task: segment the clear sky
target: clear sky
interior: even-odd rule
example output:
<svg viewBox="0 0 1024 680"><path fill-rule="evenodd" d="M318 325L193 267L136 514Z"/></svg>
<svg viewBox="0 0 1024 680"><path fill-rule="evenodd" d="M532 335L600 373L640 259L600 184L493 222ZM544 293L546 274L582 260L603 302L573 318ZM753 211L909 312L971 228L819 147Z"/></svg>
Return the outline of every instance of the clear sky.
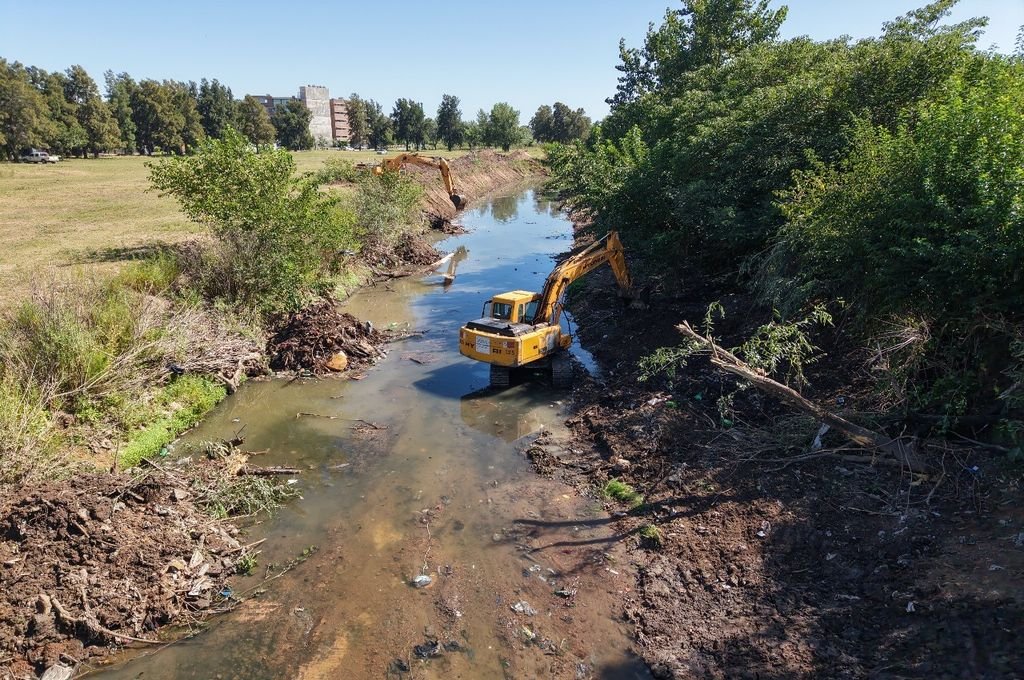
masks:
<svg viewBox="0 0 1024 680"><path fill-rule="evenodd" d="M245 94L295 95L300 84L327 85L334 97L355 93L380 101L388 112L397 97L421 101L432 116L443 93L459 95L466 118L498 101L507 101L521 111L524 124L540 104L562 101L599 119L608 112L603 100L615 92L618 38L640 46L649 21L660 22L666 8L680 6L672 0L476 0L358 2L307 0L254 0L244 3L190 0L117 0L91 2L84 0L0 0L0 57L55 71L80 63L101 86L104 70L126 71L136 78L194 80L218 78L239 97ZM787 4L791 9L782 36L808 35L816 39L877 36L883 22L925 4L925 0L772 0L772 6ZM993 19L980 45L997 44L1000 52L1012 53L1017 32L1024 21L1024 0L961 0L951 20L983 15Z"/></svg>

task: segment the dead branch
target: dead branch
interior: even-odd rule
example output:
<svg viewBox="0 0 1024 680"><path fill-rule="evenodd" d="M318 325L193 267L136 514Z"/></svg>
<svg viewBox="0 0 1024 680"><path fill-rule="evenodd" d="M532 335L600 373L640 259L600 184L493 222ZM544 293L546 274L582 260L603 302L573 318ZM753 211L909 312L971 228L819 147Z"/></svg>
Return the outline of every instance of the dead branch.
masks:
<svg viewBox="0 0 1024 680"><path fill-rule="evenodd" d="M275 466L261 467L246 465L240 468L236 474L240 476L264 476L287 475L298 474L303 471L298 468L282 466Z"/></svg>
<svg viewBox="0 0 1024 680"><path fill-rule="evenodd" d="M692 329L688 322L684 322L676 327L683 335L709 351L712 364L747 381L762 390L779 398L785 402L808 413L842 433L851 441L866 448L873 448L891 456L902 465L915 472L926 472L929 468L919 456L902 439L894 439L851 422L827 410L805 398L793 389L770 378L761 371L756 370L739 358L707 337L701 335Z"/></svg>

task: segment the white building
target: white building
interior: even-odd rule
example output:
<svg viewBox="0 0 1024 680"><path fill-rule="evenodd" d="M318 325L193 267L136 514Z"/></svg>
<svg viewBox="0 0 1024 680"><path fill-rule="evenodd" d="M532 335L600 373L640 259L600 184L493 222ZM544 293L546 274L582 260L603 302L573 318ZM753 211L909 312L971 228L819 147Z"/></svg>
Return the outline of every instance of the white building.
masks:
<svg viewBox="0 0 1024 680"><path fill-rule="evenodd" d="M309 125L309 130L317 146L330 146L333 140L330 96L328 88L323 86L308 85L299 87L299 98L312 115Z"/></svg>

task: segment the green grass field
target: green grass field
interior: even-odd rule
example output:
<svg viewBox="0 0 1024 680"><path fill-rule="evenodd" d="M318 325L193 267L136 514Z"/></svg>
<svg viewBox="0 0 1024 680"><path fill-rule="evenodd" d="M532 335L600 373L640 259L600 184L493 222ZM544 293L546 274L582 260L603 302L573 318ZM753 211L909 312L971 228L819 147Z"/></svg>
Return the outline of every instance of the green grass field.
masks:
<svg viewBox="0 0 1024 680"><path fill-rule="evenodd" d="M161 196L149 187L147 163L154 159L136 156L64 160L55 165L0 163L0 247L4 254L0 264L0 303L8 303L25 295L36 282L51 277L59 271L112 272L124 261L145 254L152 246L184 240L200 231L200 227L188 221L171 198ZM339 158L357 162L378 162L385 157L372 151L352 151L327 150L294 153L299 172L315 170L328 159ZM465 155L468 151L440 149L424 153L452 158ZM400 153L400 147L393 147L389 155Z"/></svg>

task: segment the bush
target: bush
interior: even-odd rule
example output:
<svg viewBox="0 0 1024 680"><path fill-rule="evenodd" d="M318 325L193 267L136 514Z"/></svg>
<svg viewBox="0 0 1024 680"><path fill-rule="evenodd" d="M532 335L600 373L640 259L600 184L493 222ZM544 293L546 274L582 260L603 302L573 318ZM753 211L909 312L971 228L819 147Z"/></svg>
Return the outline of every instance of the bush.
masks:
<svg viewBox="0 0 1024 680"><path fill-rule="evenodd" d="M356 177L360 187L354 199L359 238L367 246L392 250L411 224L419 222L421 218L419 214L422 189L418 184L396 172L385 172L381 175L365 172Z"/></svg>
<svg viewBox="0 0 1024 680"><path fill-rule="evenodd" d="M17 482L27 477L48 476L63 463L64 457L59 447L60 441L54 428L52 419L46 408L46 396L37 387L20 383L14 376L0 373L0 484Z"/></svg>
<svg viewBox="0 0 1024 680"><path fill-rule="evenodd" d="M286 151L267 148L254 149L245 138L229 128L220 140L206 140L194 156L167 159L151 166L151 184L178 199L183 211L194 221L207 225L216 239L216 246L184 263L192 280L211 298L267 313L300 307L309 294L325 290L336 265L337 251L354 246L354 215L342 206L339 198L320 191L314 178L296 179L294 160Z"/></svg>

